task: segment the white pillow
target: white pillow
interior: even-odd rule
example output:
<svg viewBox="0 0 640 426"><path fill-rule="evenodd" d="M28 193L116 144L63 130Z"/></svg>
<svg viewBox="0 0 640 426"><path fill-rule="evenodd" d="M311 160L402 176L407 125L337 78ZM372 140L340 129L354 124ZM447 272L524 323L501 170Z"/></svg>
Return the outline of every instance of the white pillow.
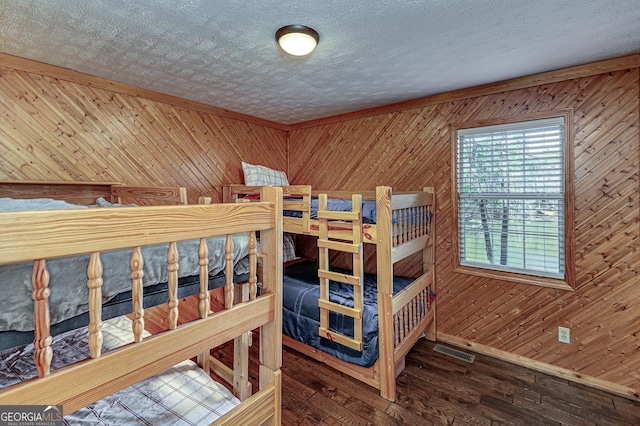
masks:
<svg viewBox="0 0 640 426"><path fill-rule="evenodd" d="M244 175L245 186L288 186L289 183L285 172L272 169L264 166L254 165L248 163L242 162L242 166Z"/></svg>

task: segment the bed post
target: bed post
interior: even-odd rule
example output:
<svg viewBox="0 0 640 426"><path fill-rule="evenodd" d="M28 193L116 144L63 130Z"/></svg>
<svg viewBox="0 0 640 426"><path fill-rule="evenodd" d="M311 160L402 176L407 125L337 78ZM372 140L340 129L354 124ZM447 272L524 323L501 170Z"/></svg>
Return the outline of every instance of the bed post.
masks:
<svg viewBox="0 0 640 426"><path fill-rule="evenodd" d="M232 197L231 186L229 185L224 185L223 188L223 198L222 202L225 203L229 203L233 202Z"/></svg>
<svg viewBox="0 0 640 426"><path fill-rule="evenodd" d="M50 323L49 300L50 290L48 289L50 278L45 259L34 260L34 265L32 277L32 283L33 287L32 298L34 301L34 325L35 329L34 350L34 359L40 378L49 375L53 353L51 346L52 340L50 333Z"/></svg>
<svg viewBox="0 0 640 426"><path fill-rule="evenodd" d="M430 271L432 279L431 291L436 295L435 268L435 244L436 246L435 233L436 227L435 222L436 208L435 187L426 187L422 189L428 193L432 194L431 213L432 214L429 229L429 244L423 251L423 273ZM428 296L431 300L430 310L434 312L432 324L430 324L425 332L425 337L431 341L435 341L437 337L437 332L436 325L437 317L436 306L437 302L435 297L431 299L432 295L430 293Z"/></svg>
<svg viewBox="0 0 640 426"><path fill-rule="evenodd" d="M262 326L260 332L260 365L259 386L261 390L270 385L276 386L277 391L275 401L275 414L268 424L281 425L281 405L280 370L282 363L282 353L281 349L282 341L282 281L283 277L282 258L283 248L282 235L283 231L282 210L282 187L262 187L261 192L261 200L274 204L276 213L275 228L261 231L261 250L265 255L263 259L263 268L264 274L261 291L263 293L275 293L275 311L274 320Z"/></svg>
<svg viewBox="0 0 640 426"><path fill-rule="evenodd" d="M391 187L379 186L376 190L376 212L377 234L378 238L376 250L377 258L377 284L379 335L380 394L384 398L391 401L396 400L396 383L394 349L392 299L393 265L391 260L392 236Z"/></svg>

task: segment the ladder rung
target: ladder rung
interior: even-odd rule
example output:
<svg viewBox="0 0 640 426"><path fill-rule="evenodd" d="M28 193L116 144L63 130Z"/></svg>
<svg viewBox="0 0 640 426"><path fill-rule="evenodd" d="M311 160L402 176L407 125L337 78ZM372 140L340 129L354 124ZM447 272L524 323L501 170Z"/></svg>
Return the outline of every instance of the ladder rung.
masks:
<svg viewBox="0 0 640 426"><path fill-rule="evenodd" d="M345 346L358 351L362 351L362 342L348 337L344 335L337 333L322 327L319 327L319 335L327 339Z"/></svg>
<svg viewBox="0 0 640 426"><path fill-rule="evenodd" d="M360 244L350 243L341 242L323 239L318 239L317 244L319 248L326 248L332 250L350 253L359 253L361 246Z"/></svg>
<svg viewBox="0 0 640 426"><path fill-rule="evenodd" d="M336 272L319 269L318 274L319 278L324 278L332 280L338 282L352 285L354 286L361 285L360 278L356 276L347 274L338 273Z"/></svg>
<svg viewBox="0 0 640 426"><path fill-rule="evenodd" d="M320 308L325 309L342 314L343 315L354 318L355 319L362 319L362 309L357 309L345 306L332 302L325 300L320 299L318 302Z"/></svg>
<svg viewBox="0 0 640 426"><path fill-rule="evenodd" d="M361 216L360 212L342 211L320 210L318 212L318 219L336 220L349 221L361 221Z"/></svg>
<svg viewBox="0 0 640 426"><path fill-rule="evenodd" d="M309 210L310 209L309 204L308 202L298 201L299 200L295 201L283 201L283 210L305 211Z"/></svg>
<svg viewBox="0 0 640 426"><path fill-rule="evenodd" d="M333 221L326 224L328 225L327 227L329 232L338 230L337 231L353 233L353 231L354 227L352 222L338 221Z"/></svg>

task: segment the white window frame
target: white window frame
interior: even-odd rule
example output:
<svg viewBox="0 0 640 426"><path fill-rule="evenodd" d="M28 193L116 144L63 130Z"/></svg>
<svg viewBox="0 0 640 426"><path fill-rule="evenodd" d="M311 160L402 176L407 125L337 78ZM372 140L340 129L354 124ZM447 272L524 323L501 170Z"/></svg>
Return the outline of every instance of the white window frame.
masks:
<svg viewBox="0 0 640 426"><path fill-rule="evenodd" d="M573 117L571 111L556 111L555 113L535 114L509 119L486 120L453 127L452 132L452 177L454 213L453 236L455 262L454 271L480 276L533 284L564 289L574 288L573 259L573 153L572 146L573 134L572 127ZM478 189L480 184L471 189L467 186L462 195L459 190L459 138L495 132L517 132L522 129L561 125L565 129L561 141L561 156L558 160L562 171L562 176L556 176L550 190L541 187L539 191L525 190L516 191L489 189ZM499 203L502 199L521 209L523 217L534 211L531 206L535 203L554 205L558 223L559 234L558 247L551 248L558 259L557 270L546 270L541 266L527 267L525 259L529 256L525 254L516 261L502 257L500 249L494 255L492 263L489 259L492 250L487 250L487 259L471 255L466 259L465 244L464 230L468 225L463 209L478 203L481 198L484 203ZM514 236L527 237L528 227L524 225L516 229L509 228L510 239ZM525 179L530 184L540 184L535 175L527 171ZM483 232L484 238L496 238L495 228L491 228L487 233ZM491 164L501 164L494 157L490 157ZM466 169L463 173L463 180L470 175ZM527 252L527 247L524 243L520 250ZM484 228L487 223L483 218L482 224Z"/></svg>

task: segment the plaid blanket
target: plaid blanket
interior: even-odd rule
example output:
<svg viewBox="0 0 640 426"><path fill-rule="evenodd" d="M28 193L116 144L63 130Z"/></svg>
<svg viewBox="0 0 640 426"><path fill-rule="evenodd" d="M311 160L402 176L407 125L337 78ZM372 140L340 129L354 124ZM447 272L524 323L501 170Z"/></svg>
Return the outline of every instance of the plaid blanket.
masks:
<svg viewBox="0 0 640 426"><path fill-rule="evenodd" d="M192 361L185 361L157 375L144 380L66 416L63 421L69 425L196 425L209 424L237 405L239 401L222 385L214 381ZM5 387L38 376L33 360L34 345L30 344L0 352L0 386ZM84 328L64 333L55 337L52 344L53 351L52 370L77 362L90 356L87 341L88 332ZM119 317L103 322L103 352L110 350L133 341L131 322L127 317Z"/></svg>

